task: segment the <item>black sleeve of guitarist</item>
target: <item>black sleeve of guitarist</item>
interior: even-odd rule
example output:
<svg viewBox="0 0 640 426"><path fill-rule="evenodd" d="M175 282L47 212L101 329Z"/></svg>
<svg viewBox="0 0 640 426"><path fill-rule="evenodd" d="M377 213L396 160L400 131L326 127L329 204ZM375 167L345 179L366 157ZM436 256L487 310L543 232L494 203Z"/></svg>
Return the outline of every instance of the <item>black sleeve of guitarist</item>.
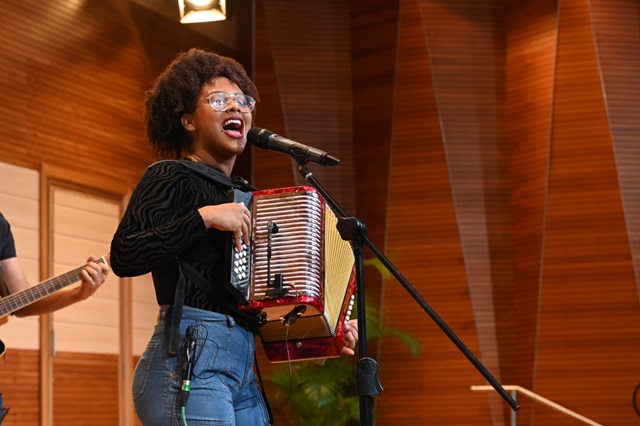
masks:
<svg viewBox="0 0 640 426"><path fill-rule="evenodd" d="M0 212L0 261L11 258L16 257L16 252L14 239L10 227L10 225L4 216ZM3 297L10 293L0 266L0 293Z"/></svg>

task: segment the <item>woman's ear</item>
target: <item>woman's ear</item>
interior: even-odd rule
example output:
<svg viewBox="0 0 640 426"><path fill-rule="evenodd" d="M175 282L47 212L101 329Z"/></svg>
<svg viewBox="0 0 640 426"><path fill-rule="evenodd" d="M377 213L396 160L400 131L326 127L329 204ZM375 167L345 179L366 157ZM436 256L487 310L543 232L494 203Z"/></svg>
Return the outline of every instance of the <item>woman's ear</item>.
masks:
<svg viewBox="0 0 640 426"><path fill-rule="evenodd" d="M184 128L188 131L192 131L196 130L196 128L195 123L191 114L186 113L184 114L183 114L181 118L181 122Z"/></svg>

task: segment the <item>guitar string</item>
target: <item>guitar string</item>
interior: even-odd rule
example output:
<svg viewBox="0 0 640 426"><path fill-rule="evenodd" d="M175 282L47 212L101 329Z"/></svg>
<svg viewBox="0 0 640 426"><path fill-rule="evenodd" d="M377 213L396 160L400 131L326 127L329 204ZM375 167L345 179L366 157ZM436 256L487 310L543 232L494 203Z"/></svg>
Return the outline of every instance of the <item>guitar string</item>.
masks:
<svg viewBox="0 0 640 426"><path fill-rule="evenodd" d="M20 292L8 295L0 301L0 305L8 305L10 309L5 309L5 306L0 306L0 315L3 316L37 300L78 281L82 278L81 272L88 265L86 264L53 278L52 278ZM96 263L106 263L106 259L103 255L101 258L95 260ZM40 292L45 288L45 293Z"/></svg>

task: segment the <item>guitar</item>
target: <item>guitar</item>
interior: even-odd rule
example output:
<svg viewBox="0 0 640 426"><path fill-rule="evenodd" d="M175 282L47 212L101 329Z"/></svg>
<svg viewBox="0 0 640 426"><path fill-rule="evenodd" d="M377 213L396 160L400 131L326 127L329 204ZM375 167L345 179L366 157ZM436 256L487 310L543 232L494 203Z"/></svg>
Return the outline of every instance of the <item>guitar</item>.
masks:
<svg viewBox="0 0 640 426"><path fill-rule="evenodd" d="M8 315L45 297L53 293L79 281L82 279L82 271L87 265L87 263L61 275L49 279L27 289L8 295L0 300L0 325L8 321ZM0 363L4 358L6 348L3 342L0 339ZM98 264L102 263L109 264L108 255L106 255L93 261Z"/></svg>

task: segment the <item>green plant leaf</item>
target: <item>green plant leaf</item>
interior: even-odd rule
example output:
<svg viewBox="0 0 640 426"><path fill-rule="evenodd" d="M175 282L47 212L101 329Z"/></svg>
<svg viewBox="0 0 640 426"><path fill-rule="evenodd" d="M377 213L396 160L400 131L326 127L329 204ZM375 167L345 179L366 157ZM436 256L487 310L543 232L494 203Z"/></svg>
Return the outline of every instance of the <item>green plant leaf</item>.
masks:
<svg viewBox="0 0 640 426"><path fill-rule="evenodd" d="M302 425L309 426L358 426L360 411L360 400L356 393L355 370L358 357L341 356L329 359L322 365L307 361L302 361L277 365L265 379L272 384L275 392L272 406L276 420L283 417L288 424L294 426ZM385 325L382 320L383 316L378 302L372 302L370 297L365 300L367 328L367 340L397 338L408 348L412 355L417 355L420 349L419 342L410 334L398 328ZM363 261L365 265L374 266L385 279L391 278L391 274L378 259L374 258ZM355 311L353 317L358 316Z"/></svg>

